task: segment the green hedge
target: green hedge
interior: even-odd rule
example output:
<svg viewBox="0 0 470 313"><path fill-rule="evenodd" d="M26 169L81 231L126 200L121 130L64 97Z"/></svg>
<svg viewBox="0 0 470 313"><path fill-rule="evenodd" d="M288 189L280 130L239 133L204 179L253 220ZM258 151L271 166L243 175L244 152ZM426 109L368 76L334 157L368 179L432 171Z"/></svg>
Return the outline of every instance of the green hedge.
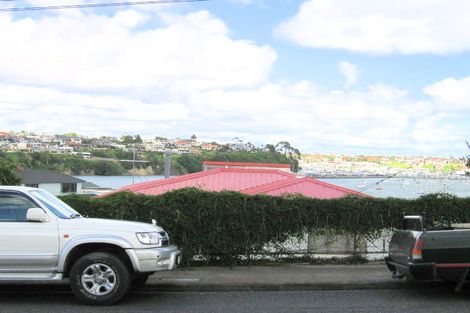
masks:
<svg viewBox="0 0 470 313"><path fill-rule="evenodd" d="M148 222L154 219L169 233L172 241L184 249L185 259L189 263L193 255L201 255L209 262L216 262L228 265L235 264L243 258L260 253L266 244L279 244L292 237L300 238L307 232L321 233L327 231L346 233L374 238L379 237L383 231L400 227L404 214L424 214L429 228L448 228L452 222L470 222L470 198L459 198L446 194L433 194L414 200L349 197L331 200L312 199L299 196L275 197L260 195L250 196L234 192L207 192L192 188L169 192L159 196L146 196L126 192L118 193L102 198L92 198L76 195L65 196L61 198L84 215L90 217L108 218Z"/></svg>

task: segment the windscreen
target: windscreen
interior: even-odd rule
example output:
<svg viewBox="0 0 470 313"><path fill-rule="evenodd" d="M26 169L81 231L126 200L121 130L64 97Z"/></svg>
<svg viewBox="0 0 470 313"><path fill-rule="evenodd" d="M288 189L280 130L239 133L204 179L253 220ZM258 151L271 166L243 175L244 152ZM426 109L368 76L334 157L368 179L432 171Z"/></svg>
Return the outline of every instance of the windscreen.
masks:
<svg viewBox="0 0 470 313"><path fill-rule="evenodd" d="M30 192L33 196L51 211L58 217L63 219L67 219L74 218L81 215L65 203L59 199L52 195L47 192L40 190L35 190Z"/></svg>
<svg viewBox="0 0 470 313"><path fill-rule="evenodd" d="M405 218L404 221L403 229L405 230L418 231L423 231L423 229L422 220L418 218Z"/></svg>

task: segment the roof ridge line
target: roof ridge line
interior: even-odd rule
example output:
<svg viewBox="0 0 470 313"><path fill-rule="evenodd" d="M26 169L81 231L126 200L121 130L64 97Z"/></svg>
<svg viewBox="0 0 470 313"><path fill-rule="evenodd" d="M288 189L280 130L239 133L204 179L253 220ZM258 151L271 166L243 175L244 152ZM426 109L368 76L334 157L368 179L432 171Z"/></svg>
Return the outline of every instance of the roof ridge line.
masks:
<svg viewBox="0 0 470 313"><path fill-rule="evenodd" d="M271 190L280 187L286 186L300 182L305 180L307 177L298 178L296 177L290 177L283 180L281 180L256 186L245 189L240 192L246 193L259 192L263 192Z"/></svg>
<svg viewBox="0 0 470 313"><path fill-rule="evenodd" d="M305 176L301 178L295 178L283 180L263 185L256 187L248 188L242 191L242 192L250 194L256 193L260 193L270 191L282 187L298 184L304 181L309 181L316 184L332 189L339 191L345 192L350 194L354 194L366 197L370 197L372 196L357 191L355 190L339 186L318 180L308 176Z"/></svg>
<svg viewBox="0 0 470 313"><path fill-rule="evenodd" d="M235 162L229 161L215 161L207 160L202 162L204 163L202 164L215 165L223 165L230 166L228 165L237 166L257 166L262 167L283 168L290 168L291 166L290 164L284 163L269 163L265 162L261 163L255 162L239 162L233 161Z"/></svg>
<svg viewBox="0 0 470 313"><path fill-rule="evenodd" d="M313 182L339 191L344 191L349 193L353 193L359 195L367 197L371 197L371 196L355 190L349 188L343 187L333 184L322 181L319 180L312 177L306 176L306 178L307 178Z"/></svg>
<svg viewBox="0 0 470 313"><path fill-rule="evenodd" d="M119 189L121 190L127 188L137 187L134 189L132 189L132 191L136 191L141 190L141 189L150 187L166 185L166 184L173 183L186 180L186 179L191 178L191 179L200 177L205 176L212 173L221 172L220 169L212 169L214 170L203 171L174 177L146 182L141 183L139 184L124 186Z"/></svg>

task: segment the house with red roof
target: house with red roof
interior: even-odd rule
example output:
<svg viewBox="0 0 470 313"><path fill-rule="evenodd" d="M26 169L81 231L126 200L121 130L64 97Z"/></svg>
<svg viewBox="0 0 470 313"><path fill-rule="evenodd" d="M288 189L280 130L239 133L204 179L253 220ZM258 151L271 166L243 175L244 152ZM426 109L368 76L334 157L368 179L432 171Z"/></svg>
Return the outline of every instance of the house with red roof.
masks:
<svg viewBox="0 0 470 313"><path fill-rule="evenodd" d="M339 198L350 195L369 197L368 195L349 189L317 180L313 178L299 175L290 172L290 165L280 164L247 163L235 162L215 162L209 161L204 163L204 171L165 179L157 180L126 186L114 192L127 191L149 195L159 195L170 191L189 187L193 187L208 191L221 191L226 190L240 192L249 195L255 195L262 194L276 196L280 196L288 194L300 194L310 198L327 199ZM347 235L335 237L335 239L309 234L309 240L304 243L306 250L311 251L329 253L333 251L340 254L352 251L352 241ZM366 252L365 240L361 240L358 250Z"/></svg>
<svg viewBox="0 0 470 313"><path fill-rule="evenodd" d="M169 191L180 189L188 187L193 187L208 191L221 191L226 190L239 192L251 195L264 194L276 196L280 196L286 194L301 194L307 197L326 199L338 198L350 195L368 196L359 192L317 180L312 178L299 175L285 171L286 167L275 167L280 165L278 164L246 163L234 162L217 162L217 168L205 170L201 172L164 179L135 184L123 187L116 191L129 191L149 195L159 195ZM214 165L214 162L204 164L207 165Z"/></svg>

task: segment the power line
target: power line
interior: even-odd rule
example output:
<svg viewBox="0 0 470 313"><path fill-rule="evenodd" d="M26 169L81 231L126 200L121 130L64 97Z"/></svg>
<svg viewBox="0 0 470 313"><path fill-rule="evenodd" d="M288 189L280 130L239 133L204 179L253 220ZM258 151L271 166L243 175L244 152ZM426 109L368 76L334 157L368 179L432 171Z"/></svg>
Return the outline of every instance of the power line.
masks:
<svg viewBox="0 0 470 313"><path fill-rule="evenodd" d="M381 181L375 182L373 183L367 186L366 186L359 190L359 192L363 192L386 181L395 177L413 167L407 167L407 168L392 175L387 176L380 180Z"/></svg>
<svg viewBox="0 0 470 313"><path fill-rule="evenodd" d="M371 184L359 190L359 192L363 192L386 181L395 177L402 173L403 173L412 168L414 164L411 161L411 164L407 167L400 171L396 173L385 177L379 181Z"/></svg>
<svg viewBox="0 0 470 313"><path fill-rule="evenodd" d="M179 3L192 2L197 2L210 1L208 0L148 0L146 1L115 2L109 3L80 4L68 5L61 5L43 6L21 7L0 8L0 12L11 12L34 11L58 10L65 9L72 9L89 8L108 7L129 6L140 5L163 4ZM0 0L11 2L17 0Z"/></svg>

